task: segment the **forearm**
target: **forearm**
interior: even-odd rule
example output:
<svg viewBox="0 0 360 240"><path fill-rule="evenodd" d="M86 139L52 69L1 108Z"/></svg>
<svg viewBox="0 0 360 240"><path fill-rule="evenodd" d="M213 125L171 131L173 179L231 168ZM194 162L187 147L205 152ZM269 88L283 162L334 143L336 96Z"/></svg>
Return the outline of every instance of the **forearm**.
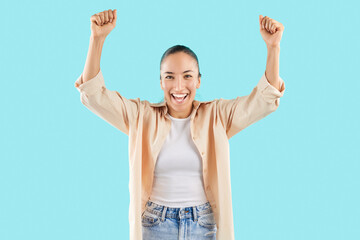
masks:
<svg viewBox="0 0 360 240"><path fill-rule="evenodd" d="M267 59L265 75L271 85L278 89L280 91L279 69L280 47L280 46L275 46L277 47L267 47Z"/></svg>
<svg viewBox="0 0 360 240"><path fill-rule="evenodd" d="M90 41L89 48L85 65L83 72L83 83L91 79L96 76L96 75L100 70L100 62L102 49L105 39L103 38L95 38L92 36L90 36Z"/></svg>

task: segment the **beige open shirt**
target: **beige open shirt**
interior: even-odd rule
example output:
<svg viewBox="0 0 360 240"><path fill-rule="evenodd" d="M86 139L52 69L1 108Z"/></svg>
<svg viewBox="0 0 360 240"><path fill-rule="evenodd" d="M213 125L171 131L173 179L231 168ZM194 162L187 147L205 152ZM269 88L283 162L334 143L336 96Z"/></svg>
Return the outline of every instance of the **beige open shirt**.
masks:
<svg viewBox="0 0 360 240"><path fill-rule="evenodd" d="M279 77L281 82L281 92L268 82L264 73L257 85L249 95L230 99L215 99L211 101L200 101L194 100L190 126L192 139L202 157L203 165L203 178L206 196L213 209L218 230L216 240L234 240L234 230L231 191L229 148L229 139L243 129L268 115L276 110L284 93L285 87L284 81ZM130 240L142 240L142 231L141 216L152 189L154 169L157 157L170 130L172 120L166 115L168 110L166 102L158 103L151 103L146 100L134 99L127 99L117 91L113 91L106 88L101 69L95 77L84 83L82 81L82 73L75 83L75 87L79 90L81 102L91 111L124 133L129 136L129 181L130 201L129 210Z"/></svg>

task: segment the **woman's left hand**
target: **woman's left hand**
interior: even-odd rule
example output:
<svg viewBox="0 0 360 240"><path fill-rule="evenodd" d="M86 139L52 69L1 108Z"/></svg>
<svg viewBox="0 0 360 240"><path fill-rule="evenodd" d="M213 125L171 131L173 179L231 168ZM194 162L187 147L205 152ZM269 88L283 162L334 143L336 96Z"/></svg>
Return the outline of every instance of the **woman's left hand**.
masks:
<svg viewBox="0 0 360 240"><path fill-rule="evenodd" d="M266 16L264 18L261 14L259 17L260 28L260 32L268 48L269 47L275 47L280 46L280 41L284 30L284 26L279 22Z"/></svg>

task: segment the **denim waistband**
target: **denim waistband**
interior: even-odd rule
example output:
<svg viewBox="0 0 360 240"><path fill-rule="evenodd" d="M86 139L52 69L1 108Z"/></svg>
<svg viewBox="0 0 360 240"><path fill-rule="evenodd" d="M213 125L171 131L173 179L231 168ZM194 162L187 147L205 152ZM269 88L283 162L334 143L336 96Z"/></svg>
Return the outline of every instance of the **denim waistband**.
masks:
<svg viewBox="0 0 360 240"><path fill-rule="evenodd" d="M175 207L168 207L164 205L160 205L149 200L148 200L146 204L146 210L163 218L175 218L177 219L190 218L194 217L194 220L196 220L198 216L211 213L213 212L211 206L209 202L199 205L187 207L173 208Z"/></svg>

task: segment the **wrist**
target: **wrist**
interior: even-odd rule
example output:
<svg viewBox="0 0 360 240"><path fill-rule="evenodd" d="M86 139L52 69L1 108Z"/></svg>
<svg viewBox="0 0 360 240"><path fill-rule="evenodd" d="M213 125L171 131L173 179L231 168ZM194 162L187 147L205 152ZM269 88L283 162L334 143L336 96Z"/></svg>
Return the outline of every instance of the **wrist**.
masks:
<svg viewBox="0 0 360 240"><path fill-rule="evenodd" d="M103 37L91 35L90 38L91 41L95 42L99 42L103 43L105 41L106 37Z"/></svg>
<svg viewBox="0 0 360 240"><path fill-rule="evenodd" d="M276 44L278 45L267 45L267 49L270 50L280 50L280 44Z"/></svg>

